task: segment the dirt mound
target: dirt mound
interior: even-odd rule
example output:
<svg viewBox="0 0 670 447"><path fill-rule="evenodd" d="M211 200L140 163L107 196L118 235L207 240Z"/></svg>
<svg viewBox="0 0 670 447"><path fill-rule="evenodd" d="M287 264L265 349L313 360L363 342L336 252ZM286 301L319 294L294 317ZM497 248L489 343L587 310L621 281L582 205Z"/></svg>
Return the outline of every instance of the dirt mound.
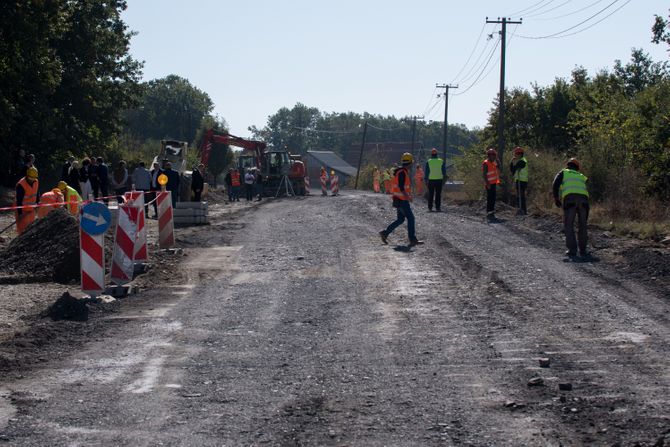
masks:
<svg viewBox="0 0 670 447"><path fill-rule="evenodd" d="M48 314L51 319L55 321L61 320L82 321L88 320L89 309L85 302L70 295L69 292L66 292L48 308Z"/></svg>
<svg viewBox="0 0 670 447"><path fill-rule="evenodd" d="M16 238L4 249L0 253L0 271L11 277L21 277L23 282L41 282L52 281L60 283L68 283L74 280L78 281L80 272L78 222L64 209L56 209L43 218L36 221L21 235Z"/></svg>

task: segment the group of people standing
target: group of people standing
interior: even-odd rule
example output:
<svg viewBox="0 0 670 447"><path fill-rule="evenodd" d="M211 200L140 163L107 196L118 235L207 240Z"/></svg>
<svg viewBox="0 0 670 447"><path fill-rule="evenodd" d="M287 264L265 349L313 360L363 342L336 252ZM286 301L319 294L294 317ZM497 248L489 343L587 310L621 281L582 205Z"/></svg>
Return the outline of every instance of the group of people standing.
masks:
<svg viewBox="0 0 670 447"><path fill-rule="evenodd" d="M563 209L563 219L567 250L566 255L572 258L578 255L583 258L588 258L587 243L587 225L589 210L589 195L587 187L587 177L580 172L580 162L575 158L571 158L566 162L566 167L557 173L553 181L552 192L556 206ZM410 246L421 244L416 236L414 215L410 205L412 198L411 190L410 169L414 161L412 154L404 153L401 158L401 166L393 170L393 176L384 189L391 192L393 199L393 205L397 210L397 219L379 233L384 244L388 243L388 236L407 219L409 242ZM437 156L437 149L432 149L430 158L425 165L425 173L417 166L415 177L417 195L421 193L424 180L428 188L428 211L440 211L441 203L441 194L446 176L445 162ZM497 188L501 181L501 163L496 150L490 147L486 152L486 157L482 163L482 175L486 196L486 217L489 222L497 222L495 211ZM527 215L526 195L529 178L529 165L523 148L517 146L509 166L512 175L518 215ZM375 192L380 192L380 174L376 167L373 176L373 185ZM575 220L578 224L578 238L574 232Z"/></svg>
<svg viewBox="0 0 670 447"><path fill-rule="evenodd" d="M235 168L230 168L224 178L228 195L228 202L239 202L242 190L244 190L246 201L253 201L255 196L257 197L256 201L262 200L263 190L263 178L260 170L253 168L246 169L246 171Z"/></svg>

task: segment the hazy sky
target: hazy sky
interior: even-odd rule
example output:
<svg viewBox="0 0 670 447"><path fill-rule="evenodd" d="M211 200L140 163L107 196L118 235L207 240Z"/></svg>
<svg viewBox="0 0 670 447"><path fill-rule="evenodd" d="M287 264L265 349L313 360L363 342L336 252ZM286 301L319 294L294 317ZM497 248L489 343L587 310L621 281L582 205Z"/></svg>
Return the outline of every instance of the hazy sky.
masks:
<svg viewBox="0 0 670 447"><path fill-rule="evenodd" d="M557 77L569 77L573 67L581 65L590 71L612 67L615 59L628 60L633 47L645 49L656 60L668 60L667 46L650 44L654 13L667 17L670 3L659 0L484 0L480 1L318 0L130 0L122 18L138 35L132 38L131 53L144 62L145 81L177 73L210 95L215 105L215 113L226 119L233 134L247 137L249 125L261 126L281 107L291 107L299 102L326 112L363 112L396 116L425 115L427 119L443 121L444 103L436 98L435 83L458 83L449 101L449 122L483 127L499 87L499 47L492 51L498 36L496 25L485 25L486 16L493 20L503 15L515 20L523 17L523 25L508 25L507 86L530 87L532 83L547 85ZM531 39L527 37L549 36L565 30L571 37Z"/></svg>

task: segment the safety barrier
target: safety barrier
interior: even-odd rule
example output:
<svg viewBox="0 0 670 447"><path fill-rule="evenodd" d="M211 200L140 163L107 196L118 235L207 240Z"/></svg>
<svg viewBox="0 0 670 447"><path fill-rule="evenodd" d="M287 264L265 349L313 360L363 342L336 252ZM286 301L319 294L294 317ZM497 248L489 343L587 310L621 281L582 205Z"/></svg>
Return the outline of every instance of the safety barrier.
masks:
<svg viewBox="0 0 670 447"><path fill-rule="evenodd" d="M322 195L327 195L327 178L326 176L322 176L321 175L320 180Z"/></svg>
<svg viewBox="0 0 670 447"><path fill-rule="evenodd" d="M93 295L104 292L105 287L104 234L94 235L89 234L80 226L80 262L81 288L82 292Z"/></svg>
<svg viewBox="0 0 670 447"><path fill-rule="evenodd" d="M305 177L304 179L305 189L305 194L308 195L310 194L311 184L310 186L310 181L309 177Z"/></svg>
<svg viewBox="0 0 670 447"><path fill-rule="evenodd" d="M134 253L136 234L136 229L133 221L137 221L137 215L138 211L136 207L127 205L120 205L118 213L118 222L116 227L111 270L111 281L118 285L123 285L129 282L133 279L134 267Z"/></svg>
<svg viewBox="0 0 670 447"><path fill-rule="evenodd" d="M145 222L146 222L144 198L144 191L131 191L125 193L124 197L128 205L135 207L137 210L136 218L137 220L133 222L137 227L136 236L134 242L134 251L133 258L135 263L148 261L147 240Z"/></svg>
<svg viewBox="0 0 670 447"><path fill-rule="evenodd" d="M174 230L173 213L171 195L171 191L162 191L157 193L157 197L156 197L158 212L159 238L159 247L163 249L170 248L175 245Z"/></svg>
<svg viewBox="0 0 670 447"><path fill-rule="evenodd" d="M339 193L339 176L337 175L331 175L330 185L331 187L331 194L336 197Z"/></svg>

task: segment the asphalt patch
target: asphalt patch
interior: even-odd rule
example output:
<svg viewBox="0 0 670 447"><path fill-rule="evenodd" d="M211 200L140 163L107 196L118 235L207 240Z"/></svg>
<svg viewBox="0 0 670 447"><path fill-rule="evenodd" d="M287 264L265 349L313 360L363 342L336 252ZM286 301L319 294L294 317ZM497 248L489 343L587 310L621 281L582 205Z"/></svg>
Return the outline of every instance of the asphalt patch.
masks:
<svg viewBox="0 0 670 447"><path fill-rule="evenodd" d="M89 309L84 300L79 299L69 294L69 292L65 292L60 298L49 307L47 313L50 318L55 321L63 320L80 321L88 321Z"/></svg>

